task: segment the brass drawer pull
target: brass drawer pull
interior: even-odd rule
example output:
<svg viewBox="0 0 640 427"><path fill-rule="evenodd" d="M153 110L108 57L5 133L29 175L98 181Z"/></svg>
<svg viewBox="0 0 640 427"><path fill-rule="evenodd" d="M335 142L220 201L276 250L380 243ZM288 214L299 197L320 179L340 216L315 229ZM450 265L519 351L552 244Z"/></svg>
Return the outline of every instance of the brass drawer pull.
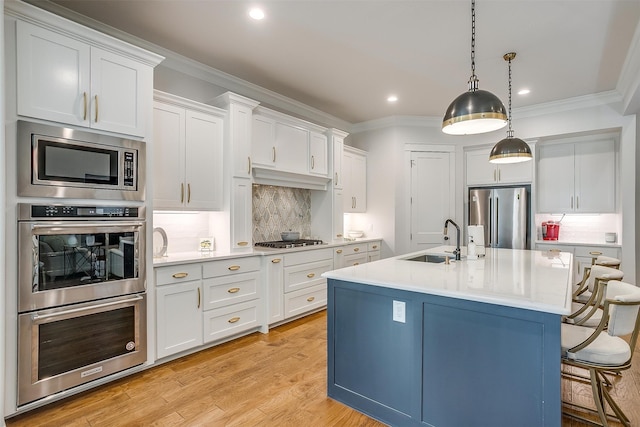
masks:
<svg viewBox="0 0 640 427"><path fill-rule="evenodd" d="M352 265L355 266L359 265L359 262L356 262Z"/></svg>
<svg viewBox="0 0 640 427"><path fill-rule="evenodd" d="M361 248L357 247L353 249L355 251L353 252L358 252L360 249Z"/></svg>
<svg viewBox="0 0 640 427"><path fill-rule="evenodd" d="M336 250L337 255L338 254L341 254L343 252L342 249L340 249Z"/></svg>
<svg viewBox="0 0 640 427"><path fill-rule="evenodd" d="M338 238L342 238L343 236L343 234L339 233L341 234L337 234L336 237Z"/></svg>
<svg viewBox="0 0 640 427"><path fill-rule="evenodd" d="M239 321L240 319L241 318L237 316L235 317L234 317L228 320L228 323L235 323Z"/></svg>
<svg viewBox="0 0 640 427"><path fill-rule="evenodd" d="M239 242L238 241L237 246L247 246L248 244L248 242L244 241L240 241L242 242Z"/></svg>
<svg viewBox="0 0 640 427"><path fill-rule="evenodd" d="M172 275L172 277L177 279L186 278L188 275L188 273L184 272L180 272Z"/></svg>
<svg viewBox="0 0 640 427"><path fill-rule="evenodd" d="M308 274L307 275L308 278L313 278L315 275L315 273L310 273Z"/></svg>
<svg viewBox="0 0 640 427"><path fill-rule="evenodd" d="M241 267L237 265L233 265L229 267L228 266L228 270L232 271L236 271L240 269Z"/></svg>
<svg viewBox="0 0 640 427"><path fill-rule="evenodd" d="M374 248L374 250L378 248L378 246L377 245L373 245L372 248L373 250Z"/></svg>
<svg viewBox="0 0 640 427"><path fill-rule="evenodd" d="M228 293L236 293L240 291L240 289L241 288L236 287L228 289Z"/></svg>
<svg viewBox="0 0 640 427"><path fill-rule="evenodd" d="M308 302L311 302L315 300L315 297L313 296L309 297L307 299Z"/></svg>
<svg viewBox="0 0 640 427"><path fill-rule="evenodd" d="M280 263L281 261L281 259L279 258L277 258L270 261L275 264L276 263Z"/></svg>

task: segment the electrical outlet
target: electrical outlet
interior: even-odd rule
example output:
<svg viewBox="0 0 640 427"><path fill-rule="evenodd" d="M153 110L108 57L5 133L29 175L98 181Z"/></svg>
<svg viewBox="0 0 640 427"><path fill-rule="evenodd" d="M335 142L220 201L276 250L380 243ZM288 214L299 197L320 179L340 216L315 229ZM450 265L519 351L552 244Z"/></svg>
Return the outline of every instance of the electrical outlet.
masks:
<svg viewBox="0 0 640 427"><path fill-rule="evenodd" d="M394 321L402 323L406 323L406 303L401 301L395 301L394 299L393 304L393 321Z"/></svg>

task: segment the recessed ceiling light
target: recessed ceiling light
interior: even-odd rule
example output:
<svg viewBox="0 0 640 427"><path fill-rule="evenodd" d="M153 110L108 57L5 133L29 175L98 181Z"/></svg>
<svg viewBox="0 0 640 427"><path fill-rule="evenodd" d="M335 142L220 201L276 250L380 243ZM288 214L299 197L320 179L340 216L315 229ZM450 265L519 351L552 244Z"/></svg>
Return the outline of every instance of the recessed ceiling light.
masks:
<svg viewBox="0 0 640 427"><path fill-rule="evenodd" d="M262 20L265 16L265 14L263 10L259 8L252 8L249 12L250 17L256 20Z"/></svg>
<svg viewBox="0 0 640 427"><path fill-rule="evenodd" d="M397 102L398 101L398 97L395 95L390 95L389 97L388 95L387 101L393 103L393 102Z"/></svg>
<svg viewBox="0 0 640 427"><path fill-rule="evenodd" d="M517 92L519 93L517 94L521 95L525 95L530 93L530 90L528 89L523 89Z"/></svg>

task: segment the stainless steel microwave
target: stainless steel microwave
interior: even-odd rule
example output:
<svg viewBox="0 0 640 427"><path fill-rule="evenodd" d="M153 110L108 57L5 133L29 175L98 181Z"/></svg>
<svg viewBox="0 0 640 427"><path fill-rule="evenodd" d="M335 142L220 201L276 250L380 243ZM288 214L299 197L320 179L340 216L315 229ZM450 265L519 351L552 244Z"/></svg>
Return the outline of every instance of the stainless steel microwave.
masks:
<svg viewBox="0 0 640 427"><path fill-rule="evenodd" d="M140 141L121 138L107 135L24 121L18 121L17 129L18 179L17 196L87 199L107 199L133 201L143 201L145 196L145 144Z"/></svg>

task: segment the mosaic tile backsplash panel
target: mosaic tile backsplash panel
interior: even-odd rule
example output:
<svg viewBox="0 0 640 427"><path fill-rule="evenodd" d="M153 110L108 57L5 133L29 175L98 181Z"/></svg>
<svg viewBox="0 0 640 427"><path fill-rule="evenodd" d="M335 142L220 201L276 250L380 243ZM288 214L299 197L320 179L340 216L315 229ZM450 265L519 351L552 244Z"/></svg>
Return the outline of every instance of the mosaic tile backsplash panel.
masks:
<svg viewBox="0 0 640 427"><path fill-rule="evenodd" d="M294 188L260 185L254 185L252 190L253 218L253 242L260 242L281 240L280 232L289 230L299 231L301 238L309 237L311 233L311 190Z"/></svg>

